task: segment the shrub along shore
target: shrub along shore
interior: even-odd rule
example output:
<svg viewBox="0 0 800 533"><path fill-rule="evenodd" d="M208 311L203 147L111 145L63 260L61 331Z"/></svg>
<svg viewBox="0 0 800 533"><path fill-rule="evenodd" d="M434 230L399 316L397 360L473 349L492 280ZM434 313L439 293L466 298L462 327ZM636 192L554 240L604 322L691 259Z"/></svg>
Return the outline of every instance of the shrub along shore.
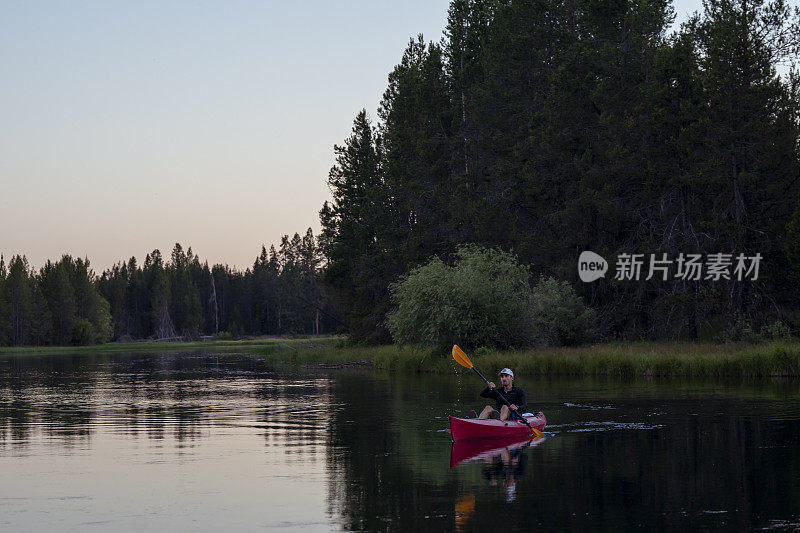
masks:
<svg viewBox="0 0 800 533"><path fill-rule="evenodd" d="M787 340L752 344L740 343L732 344L644 342L617 342L575 347L537 348L497 351L482 349L466 351L473 363L488 376L504 366L510 366L520 375L639 377L690 377L713 378L742 377L800 377L800 340ZM103 345L74 347L24 347L0 349L0 355L112 353L179 351L186 352L209 351L250 353L263 358L277 367L297 367L330 368L361 366L396 372L455 373L470 372L454 363L448 349L413 346L350 346L341 337L305 337L288 339L272 338L237 341L108 343Z"/></svg>

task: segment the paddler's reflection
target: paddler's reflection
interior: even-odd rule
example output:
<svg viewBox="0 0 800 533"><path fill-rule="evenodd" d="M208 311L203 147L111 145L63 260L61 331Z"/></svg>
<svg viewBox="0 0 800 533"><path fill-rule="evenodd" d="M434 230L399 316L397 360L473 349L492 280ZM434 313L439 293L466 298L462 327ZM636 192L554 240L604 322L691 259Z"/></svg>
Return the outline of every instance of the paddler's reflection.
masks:
<svg viewBox="0 0 800 533"><path fill-rule="evenodd" d="M515 448L505 448L496 455L484 458L487 465L483 470L483 477L488 480L490 486L497 486L501 483L506 495L506 501L510 503L514 501L516 497L516 476L523 476L527 465L527 456L523 451L526 446Z"/></svg>
<svg viewBox="0 0 800 533"><path fill-rule="evenodd" d="M534 440L524 439L478 439L454 442L452 443L450 464L452 468L468 463L476 463L483 462L483 477L489 481L490 486L502 485L505 492L505 500L510 503L516 500L516 479L524 474L527 466L527 456L525 452L525 448L539 445L547 439L542 437ZM472 493L458 497L456 504L455 514L456 518L456 531L460 532L468 529L471 518L475 510L475 497Z"/></svg>

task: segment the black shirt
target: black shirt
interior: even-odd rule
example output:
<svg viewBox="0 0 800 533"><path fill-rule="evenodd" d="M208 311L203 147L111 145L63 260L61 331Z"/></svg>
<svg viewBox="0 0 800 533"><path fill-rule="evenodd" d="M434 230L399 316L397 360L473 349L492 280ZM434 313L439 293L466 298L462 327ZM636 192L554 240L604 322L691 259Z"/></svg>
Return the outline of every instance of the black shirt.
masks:
<svg viewBox="0 0 800 533"><path fill-rule="evenodd" d="M500 410L505 403L500 398L497 393L499 389L511 405L512 404L517 406L520 414L525 413L527 408L526 393L520 388L513 385L510 391L505 391L502 387L490 390L488 386L480 393L480 397L489 398L496 398L496 410Z"/></svg>

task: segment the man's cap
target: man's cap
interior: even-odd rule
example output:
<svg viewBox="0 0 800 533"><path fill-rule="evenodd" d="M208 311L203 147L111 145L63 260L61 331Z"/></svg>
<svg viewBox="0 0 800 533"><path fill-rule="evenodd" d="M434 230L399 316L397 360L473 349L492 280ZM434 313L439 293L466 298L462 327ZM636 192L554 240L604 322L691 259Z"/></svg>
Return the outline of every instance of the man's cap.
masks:
<svg viewBox="0 0 800 533"><path fill-rule="evenodd" d="M514 377L514 374L512 370L508 368L503 368L499 373L498 375L507 374L511 376L512 377Z"/></svg>

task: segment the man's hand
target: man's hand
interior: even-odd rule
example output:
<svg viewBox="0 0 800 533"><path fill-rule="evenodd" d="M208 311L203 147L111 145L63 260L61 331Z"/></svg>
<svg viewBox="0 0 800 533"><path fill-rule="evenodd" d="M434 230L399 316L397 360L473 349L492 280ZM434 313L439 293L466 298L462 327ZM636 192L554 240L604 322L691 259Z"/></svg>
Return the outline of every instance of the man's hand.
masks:
<svg viewBox="0 0 800 533"><path fill-rule="evenodd" d="M515 404L511 404L509 408L513 411L517 411L518 409L518 408Z"/></svg>
<svg viewBox="0 0 800 533"><path fill-rule="evenodd" d="M493 382L489 382L488 385L489 389L491 390L495 388L496 387L494 383Z"/></svg>

